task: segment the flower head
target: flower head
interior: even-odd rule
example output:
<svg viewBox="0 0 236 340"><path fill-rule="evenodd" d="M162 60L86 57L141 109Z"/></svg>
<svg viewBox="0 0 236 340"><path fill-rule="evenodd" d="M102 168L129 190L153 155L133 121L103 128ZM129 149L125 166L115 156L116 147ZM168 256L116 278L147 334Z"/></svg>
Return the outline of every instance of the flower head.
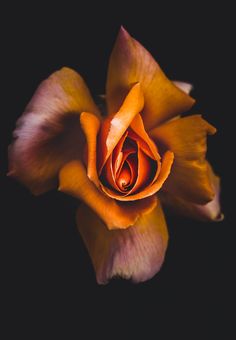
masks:
<svg viewBox="0 0 236 340"><path fill-rule="evenodd" d="M195 101L189 94L192 88L191 84L170 81L146 49L121 28L110 58L106 88L107 115L103 116L94 102L84 81L78 73L68 68L62 68L40 84L24 113L19 119L14 134L15 139L9 148L9 174L23 183L36 195L41 194L55 187L81 201L77 214L77 225L91 257L99 283L106 283L114 276L130 278L135 282L145 281L157 273L163 263L168 241L168 234L161 202L186 215L203 220L221 220L223 216L220 211L219 198L219 179L214 173L206 158L206 138L208 134L214 134L217 130L203 119L201 115L180 116L192 107Z"/></svg>

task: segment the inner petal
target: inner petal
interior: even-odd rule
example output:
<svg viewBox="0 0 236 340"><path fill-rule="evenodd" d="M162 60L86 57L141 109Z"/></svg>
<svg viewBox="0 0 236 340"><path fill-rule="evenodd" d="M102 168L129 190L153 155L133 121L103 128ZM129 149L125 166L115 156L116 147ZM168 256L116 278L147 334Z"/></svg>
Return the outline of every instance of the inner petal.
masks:
<svg viewBox="0 0 236 340"><path fill-rule="evenodd" d="M101 186L105 192L108 191L114 198L130 196L136 194L143 190L146 187L152 186L157 179L161 170L161 158L158 152L158 150L154 143L147 134L144 128L141 117L138 114L138 118L134 119L130 127L126 130L113 150L110 157L105 164L102 173L101 180L103 178L105 187Z"/></svg>
<svg viewBox="0 0 236 340"><path fill-rule="evenodd" d="M119 174L122 168L124 163L129 155L133 154L137 152L137 146L136 142L135 142L129 138L127 138L128 132L126 132L123 136L121 142L118 143L112 154L112 163L114 176L119 176Z"/></svg>
<svg viewBox="0 0 236 340"><path fill-rule="evenodd" d="M112 153L112 164L113 172L116 172L118 167L119 167L122 159L122 149L125 141L128 134L128 132L126 131L117 144Z"/></svg>
<svg viewBox="0 0 236 340"><path fill-rule="evenodd" d="M114 174L115 176L119 176L119 174L122 168L124 163L127 159L129 157L132 155L136 155L137 158L137 144L128 138L127 138L125 142L121 152L119 154L115 163L115 169Z"/></svg>
<svg viewBox="0 0 236 340"><path fill-rule="evenodd" d="M152 181L153 177L153 172L157 169L153 169L155 168L155 162L144 153L140 147L138 149L138 158L137 156L138 162L137 177L136 181L134 185L131 189L129 193L130 194L136 192L140 189L145 185L149 184L151 178Z"/></svg>
<svg viewBox="0 0 236 340"><path fill-rule="evenodd" d="M127 162L125 162L120 172L119 176L117 180L117 184L122 191L127 191L129 186L130 186L131 180L131 171L129 166Z"/></svg>
<svg viewBox="0 0 236 340"><path fill-rule="evenodd" d="M129 129L128 134L128 139L139 144L139 146L146 155L151 158L155 160L158 157L155 157L150 149L150 148L146 142L142 139L131 129Z"/></svg>

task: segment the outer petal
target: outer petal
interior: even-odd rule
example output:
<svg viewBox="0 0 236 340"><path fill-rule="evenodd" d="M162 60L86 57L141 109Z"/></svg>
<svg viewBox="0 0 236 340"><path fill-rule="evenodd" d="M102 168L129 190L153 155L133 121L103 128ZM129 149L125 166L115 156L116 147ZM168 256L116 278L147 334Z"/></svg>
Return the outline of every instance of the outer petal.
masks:
<svg viewBox="0 0 236 340"><path fill-rule="evenodd" d="M88 178L83 164L79 160L70 162L63 167L60 171L59 180L60 178L60 185L59 190L71 195L82 200L95 211L98 216L103 220L109 229L113 229L126 228L135 224L135 223L140 216L140 214L147 213L153 210L156 204L156 199L154 196L134 203L119 204L114 200L108 197L99 190Z"/></svg>
<svg viewBox="0 0 236 340"><path fill-rule="evenodd" d="M99 116L99 112L91 97L88 89L81 76L74 71L68 68L62 68L61 70L54 73L47 79L41 83L33 97L18 121L14 136L16 139L9 148L9 174L15 177L27 186L35 194L40 194L50 189L56 185L58 172L62 165L72 159L79 158L82 150L83 136L80 126L79 119L79 114L83 111L91 111Z"/></svg>
<svg viewBox="0 0 236 340"><path fill-rule="evenodd" d="M113 277L121 277L127 279L132 279L135 283L145 281L153 277L160 269L163 262L168 241L168 234L165 219L159 202L156 207L151 213L142 215L137 221L135 225L125 230L119 230L109 231L91 210L85 206L80 206L77 213L77 222L78 228L86 245L94 266L96 273L97 282L100 284L105 284Z"/></svg>
<svg viewBox="0 0 236 340"><path fill-rule="evenodd" d="M157 145L172 151L174 152L175 160L170 175L164 185L163 190L165 190L176 196L188 201L199 204L205 204L214 198L214 192L211 181L209 176L208 167L205 157L207 148L206 143L206 135L215 133L216 129L205 121L200 115L195 115L171 121L157 128L150 131L150 136L156 141Z"/></svg>
<svg viewBox="0 0 236 340"><path fill-rule="evenodd" d="M144 93L145 105L142 115L146 129L148 130L173 117L190 109L194 103L194 99L188 95L167 78L159 66L146 49L134 39L122 28L121 28L111 55L109 65L106 89L108 108L109 113L116 113L131 87L134 83L139 82L141 85Z"/></svg>
<svg viewBox="0 0 236 340"><path fill-rule="evenodd" d="M209 167L210 176L215 193L214 199L208 203L204 205L200 205L192 203L170 194L168 192L164 192L160 193L159 197L163 203L172 208L176 212L189 217L204 221L209 221L218 222L223 220L224 216L221 211L220 202L220 181L219 177L214 174L210 166Z"/></svg>

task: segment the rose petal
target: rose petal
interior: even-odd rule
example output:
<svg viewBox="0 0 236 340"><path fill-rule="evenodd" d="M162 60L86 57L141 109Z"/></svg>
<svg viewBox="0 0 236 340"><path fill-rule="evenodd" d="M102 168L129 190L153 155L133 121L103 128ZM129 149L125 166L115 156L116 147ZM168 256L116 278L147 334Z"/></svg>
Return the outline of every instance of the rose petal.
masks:
<svg viewBox="0 0 236 340"><path fill-rule="evenodd" d="M109 185L115 189L115 190L120 191L121 191L119 187L116 182L116 177L113 170L112 163L112 157L110 156L106 163L105 163L101 177L103 181L107 182L108 184Z"/></svg>
<svg viewBox="0 0 236 340"><path fill-rule="evenodd" d="M156 197L151 197L134 204L121 204L110 198L105 195L91 182L87 176L86 171L81 161L77 160L78 161L71 161L62 168L59 175L60 185L59 190L80 199L86 203L89 207L93 209L98 216L103 220L109 229L113 229L126 228L135 224L136 220L139 218L140 214L146 213L152 211L156 204Z"/></svg>
<svg viewBox="0 0 236 340"><path fill-rule="evenodd" d="M146 49L134 39L122 28L121 28L111 55L109 65L106 89L108 108L109 113L113 113L117 111L131 87L136 82L140 83L144 94L145 106L142 114L145 127L148 130L173 117L190 109L194 103L194 99L189 96L183 91L173 84L165 75L159 66Z"/></svg>
<svg viewBox="0 0 236 340"><path fill-rule="evenodd" d="M176 196L188 201L199 204L205 204L214 198L214 191L209 176L207 163L205 159L206 149L207 151L206 140L207 134L213 134L217 131L213 126L208 123L199 115L195 115L171 121L161 126L150 131L150 135L156 142L158 146L163 145L161 146L174 152L175 160L169 177L165 183L163 190L165 190Z"/></svg>
<svg viewBox="0 0 236 340"><path fill-rule="evenodd" d="M120 167L123 159L123 154L122 149L124 145L124 143L128 134L127 130L126 132L121 138L114 149L112 155L112 166L115 176Z"/></svg>
<svg viewBox="0 0 236 340"><path fill-rule="evenodd" d="M118 112L114 115L110 116L103 122L100 133L99 138L99 144L100 148L99 153L99 175L101 172L102 168L114 149L117 144L127 129L134 118L143 108L144 102L142 91L139 84L137 82L132 88L129 92L124 101Z"/></svg>
<svg viewBox="0 0 236 340"><path fill-rule="evenodd" d="M189 94L193 89L193 85L189 83L180 81L173 81L174 85L178 87L180 89L187 94Z"/></svg>
<svg viewBox="0 0 236 340"><path fill-rule="evenodd" d="M100 121L97 116L91 113L86 112L82 112L80 116L80 121L82 129L86 137L87 145L87 175L91 181L93 181L96 186L99 186L99 181L97 171L97 136L99 131L100 125Z"/></svg>
<svg viewBox="0 0 236 340"><path fill-rule="evenodd" d="M139 138L138 140L144 152L146 152L148 156L156 160L159 160L160 158L157 147L153 141L150 138L145 129L142 118L140 114L137 114L132 121L130 126L131 128L136 134ZM151 154L145 150L145 146L144 149L142 146L142 141L143 141L147 144L151 151Z"/></svg>
<svg viewBox="0 0 236 340"><path fill-rule="evenodd" d="M170 173L172 164L174 159L174 156L173 152L168 151L163 155L161 169L158 177L156 181L150 185L145 188L141 191L137 193L126 196L121 196L112 190L106 187L101 183L101 187L102 189L106 194L108 196L117 200L122 201L134 201L138 200L143 199L152 195L153 195L160 190Z"/></svg>
<svg viewBox="0 0 236 340"><path fill-rule="evenodd" d="M214 174L212 170L209 165L209 170L211 175L212 183L215 193L214 199L208 203L204 205L200 205L189 202L171 194L167 192L161 192L159 197L163 203L172 208L176 212L183 215L196 219L203 221L209 221L218 222L223 220L224 216L221 211L220 202L220 181L219 177Z"/></svg>
<svg viewBox="0 0 236 340"><path fill-rule="evenodd" d="M125 163L121 170L117 179L117 183L120 189L124 192L125 188L129 186L131 182L131 171L129 166L125 161Z"/></svg>
<svg viewBox="0 0 236 340"><path fill-rule="evenodd" d="M152 179L153 176L151 176L152 172L152 166L154 162L154 161L149 158L141 149L142 148L138 147L138 175L136 181L136 182L133 187L129 192L128 194L131 195L131 194L136 192L140 189L144 187L144 185L148 186L148 184L150 184L150 178Z"/></svg>
<svg viewBox="0 0 236 340"><path fill-rule="evenodd" d="M83 205L80 206L77 213L77 222L78 228L86 245L94 266L96 273L97 282L100 284L106 284L112 278L118 276L127 279L131 279L136 283L145 281L153 277L160 269L164 260L166 250L168 241L168 233L165 220L160 203L158 203L156 207L151 213L142 215L137 221L135 225L125 230L119 230L109 231L91 210L87 207Z"/></svg>
<svg viewBox="0 0 236 340"><path fill-rule="evenodd" d="M17 122L17 126L14 135L16 139L9 148L9 174L15 177L27 186L35 194L40 194L56 186L57 182L57 174L62 165L70 160L81 156L83 140L83 135L81 131L79 120L79 114L83 111L91 111L99 116L99 112L91 97L89 90L80 75L68 68L62 68L61 70L54 73L39 86L30 102L26 108L24 113Z"/></svg>

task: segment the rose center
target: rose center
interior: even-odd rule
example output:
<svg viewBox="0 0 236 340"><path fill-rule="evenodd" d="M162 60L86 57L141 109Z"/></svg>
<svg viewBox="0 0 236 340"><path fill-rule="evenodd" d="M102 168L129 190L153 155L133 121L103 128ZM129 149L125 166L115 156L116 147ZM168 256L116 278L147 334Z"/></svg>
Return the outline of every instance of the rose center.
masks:
<svg viewBox="0 0 236 340"><path fill-rule="evenodd" d="M129 166L127 162L124 163L124 164L117 180L117 184L121 190L128 190L129 184L130 186L131 178L131 171Z"/></svg>
<svg viewBox="0 0 236 340"><path fill-rule="evenodd" d="M146 142L143 140L130 129L128 129L120 139L106 163L101 174L100 179L103 184L111 190L122 195L129 195L138 192L155 180L158 169L158 162L153 155L151 150Z"/></svg>

